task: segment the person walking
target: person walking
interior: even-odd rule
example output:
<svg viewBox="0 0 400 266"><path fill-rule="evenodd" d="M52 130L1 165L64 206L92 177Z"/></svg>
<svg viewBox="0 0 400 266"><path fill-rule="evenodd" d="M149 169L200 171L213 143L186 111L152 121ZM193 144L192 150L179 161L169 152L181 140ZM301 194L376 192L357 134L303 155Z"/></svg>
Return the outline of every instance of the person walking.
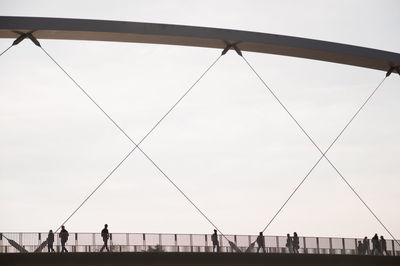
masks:
<svg viewBox="0 0 400 266"><path fill-rule="evenodd" d="M368 238L365 236L363 240L364 251L366 255L370 255L370 244Z"/></svg>
<svg viewBox="0 0 400 266"><path fill-rule="evenodd" d="M297 254L299 253L298 249L299 251L299 238L296 232L294 232L293 241L293 253Z"/></svg>
<svg viewBox="0 0 400 266"><path fill-rule="evenodd" d="M381 255L379 239L377 234L376 233L372 239L372 243L373 247L371 254L372 252L372 255Z"/></svg>
<svg viewBox="0 0 400 266"><path fill-rule="evenodd" d="M263 249L263 253L266 253L265 246L265 239L263 235L263 232L260 232L259 235L256 240L256 241L258 245L257 252L258 254L261 247Z"/></svg>
<svg viewBox="0 0 400 266"><path fill-rule="evenodd" d="M47 240L48 250L49 254L51 252L55 252L55 251L53 247L54 239L54 234L52 230L50 230L48 234Z"/></svg>
<svg viewBox="0 0 400 266"><path fill-rule="evenodd" d="M109 252L109 249L107 245L108 240L110 236L109 233L108 229L108 225L106 224L105 223L104 228L101 232L101 237L102 235L104 245L103 246L100 251L101 252L103 252L104 248Z"/></svg>
<svg viewBox="0 0 400 266"><path fill-rule="evenodd" d="M61 242L62 248L61 252L65 252L68 253L68 251L65 247L65 245L68 240L69 234L67 230L66 230L64 225L60 228L62 228L59 234L60 239L61 237Z"/></svg>
<svg viewBox="0 0 400 266"><path fill-rule="evenodd" d="M219 243L218 238L217 231L218 230L214 229L214 234L212 234L211 238L213 245L213 252L215 252L215 247L217 250L218 253L219 251Z"/></svg>
<svg viewBox="0 0 400 266"><path fill-rule="evenodd" d="M293 253L293 240L291 236L289 235L291 234L287 234L286 247L288 248L289 252L289 253Z"/></svg>
<svg viewBox="0 0 400 266"><path fill-rule="evenodd" d="M382 256L384 252L387 255L389 255L387 249L387 245L386 241L382 235L380 238L380 246L381 250L381 254Z"/></svg>

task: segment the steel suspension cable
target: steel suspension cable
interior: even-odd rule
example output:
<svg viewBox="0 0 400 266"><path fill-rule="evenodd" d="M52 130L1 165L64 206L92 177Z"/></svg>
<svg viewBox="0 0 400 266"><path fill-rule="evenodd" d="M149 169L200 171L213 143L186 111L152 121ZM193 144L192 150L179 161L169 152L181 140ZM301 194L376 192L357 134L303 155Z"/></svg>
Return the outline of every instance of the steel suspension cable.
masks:
<svg viewBox="0 0 400 266"><path fill-rule="evenodd" d="M320 162L322 160L332 147L342 135L355 118L369 101L376 92L378 89L382 84L386 77L385 77L373 91L369 96L359 108L353 116L347 123L336 138L334 140L326 150L324 153L311 168L304 177L299 184L280 208L265 227L262 232L264 232L274 220L277 216L282 210L304 182L305 182L314 169Z"/></svg>
<svg viewBox="0 0 400 266"><path fill-rule="evenodd" d="M87 201L105 182L122 164L136 149L136 148L140 150L143 155L150 161L169 182L176 188L203 217L217 230L229 241L223 233L205 214L176 184L141 148L139 146L154 130L165 118L194 87L205 75L218 61L222 55L219 56L194 83L178 100L167 112L152 128L141 140L137 145L130 137L111 117L104 110L72 77L68 72L64 70L61 66L44 48L40 47L45 53L73 82L103 113L135 146L123 159L89 195L85 199L74 211L62 224L65 224ZM62 227L60 226L56 232Z"/></svg>
<svg viewBox="0 0 400 266"><path fill-rule="evenodd" d="M1 56L7 52L8 50L14 46L14 44L11 45L2 52L1 52L0 56Z"/></svg>
<svg viewBox="0 0 400 266"><path fill-rule="evenodd" d="M264 85L273 96L288 114L301 130L318 150L322 155L321 157L298 186L295 190L290 196L289 199L283 204L285 205L304 182L311 172L315 169L316 165L320 162L322 158L325 158L341 178L347 185L351 190L369 211L381 225L392 238L400 245L394 236L372 210L356 191L352 185L348 181L329 159L326 154L333 145L337 140L343 133L366 104L369 100L375 93L382 84L385 81L386 77L382 80L373 92L367 99L345 127L334 141L324 153L311 137L299 123L271 89L247 60L243 55L242 57L243 59ZM278 211L280 212L284 206ZM277 216L276 214L274 218Z"/></svg>

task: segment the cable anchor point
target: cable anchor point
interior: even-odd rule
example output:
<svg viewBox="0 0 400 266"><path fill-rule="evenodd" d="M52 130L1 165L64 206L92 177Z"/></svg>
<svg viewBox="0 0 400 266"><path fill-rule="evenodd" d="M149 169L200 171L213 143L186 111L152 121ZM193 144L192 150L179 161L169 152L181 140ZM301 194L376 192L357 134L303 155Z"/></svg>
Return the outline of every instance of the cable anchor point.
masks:
<svg viewBox="0 0 400 266"><path fill-rule="evenodd" d="M226 46L222 52L221 55L225 55L229 50L233 48L239 56L243 56L241 51L237 46L238 43L232 44L225 41L226 45Z"/></svg>
<svg viewBox="0 0 400 266"><path fill-rule="evenodd" d="M386 77L389 77L395 70L400 76L400 66L391 66L387 72L386 75Z"/></svg>
<svg viewBox="0 0 400 266"><path fill-rule="evenodd" d="M16 33L20 35L12 44L13 46L18 44L24 40L24 39L29 38L36 46L41 47L40 43L39 42L33 35L33 32L35 31L26 32L26 33L18 31L14 31L14 33Z"/></svg>

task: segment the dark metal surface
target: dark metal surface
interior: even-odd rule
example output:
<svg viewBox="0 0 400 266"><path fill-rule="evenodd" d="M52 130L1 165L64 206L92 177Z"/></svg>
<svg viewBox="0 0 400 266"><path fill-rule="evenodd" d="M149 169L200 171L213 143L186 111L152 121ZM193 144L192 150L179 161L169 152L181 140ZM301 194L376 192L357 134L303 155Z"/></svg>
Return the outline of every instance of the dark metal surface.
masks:
<svg viewBox="0 0 400 266"><path fill-rule="evenodd" d="M39 39L91 40L99 41L129 42L193 46L224 49L227 44L235 44L242 51L258 52L303 58L343 64L385 71L389 70L393 66L400 66L400 54L374 49L317 40L271 34L224 29L175 25L116 21L57 18L23 17L11 17L1 16L0 21L0 38L18 38L18 34L13 31L29 32L34 31L33 35ZM397 67L394 72L400 71Z"/></svg>

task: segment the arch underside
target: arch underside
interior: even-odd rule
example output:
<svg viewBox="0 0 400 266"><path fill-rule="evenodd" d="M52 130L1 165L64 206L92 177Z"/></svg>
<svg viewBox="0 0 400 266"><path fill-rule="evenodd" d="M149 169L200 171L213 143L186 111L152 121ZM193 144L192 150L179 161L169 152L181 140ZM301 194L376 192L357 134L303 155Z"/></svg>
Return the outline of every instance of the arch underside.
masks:
<svg viewBox="0 0 400 266"><path fill-rule="evenodd" d="M25 17L8 17L0 16L0 38L7 38L16 39L20 35L15 31L24 32L34 31L33 35L38 39L84 40L99 41L128 42L176 45L191 46L223 49L229 44L234 44L242 51L256 52L303 58L343 64L367 68L384 71L388 71L391 67L400 67L400 54L386 51L324 41L264 33L212 28L163 24L114 21L77 19L55 18ZM399 68L395 68L393 72L399 72Z"/></svg>

